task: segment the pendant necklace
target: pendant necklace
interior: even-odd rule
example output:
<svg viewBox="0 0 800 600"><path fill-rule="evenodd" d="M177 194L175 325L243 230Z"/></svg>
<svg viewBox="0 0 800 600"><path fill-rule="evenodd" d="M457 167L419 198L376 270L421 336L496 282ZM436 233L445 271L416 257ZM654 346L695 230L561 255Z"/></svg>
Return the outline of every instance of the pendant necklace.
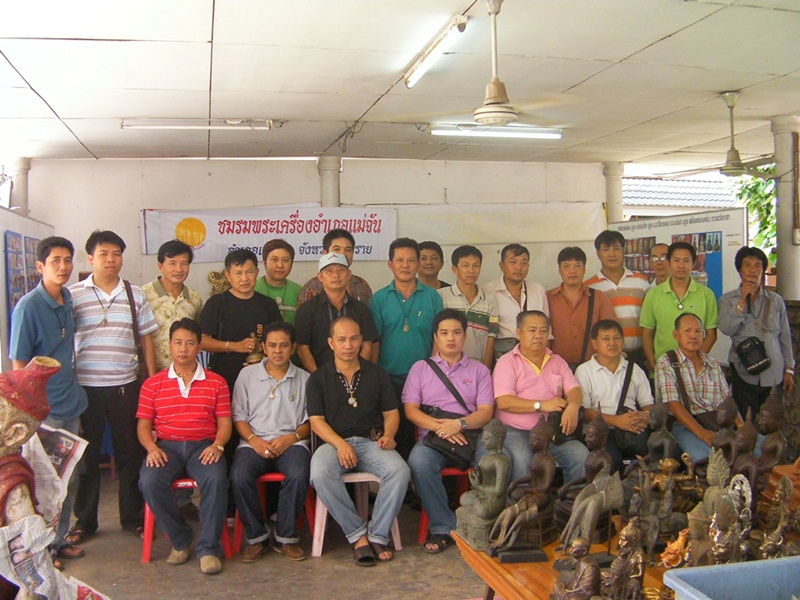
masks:
<svg viewBox="0 0 800 600"><path fill-rule="evenodd" d="M277 394L277 390L283 382L286 379L282 379L282 380L277 382L274 386L272 386L268 395L269 399L273 400L275 399Z"/></svg>
<svg viewBox="0 0 800 600"><path fill-rule="evenodd" d="M67 317L65 312L64 317L63 322L57 311L55 312L58 322L61 327L61 338L63 341L66 337L66 325Z"/></svg>
<svg viewBox="0 0 800 600"><path fill-rule="evenodd" d="M99 324L100 326L105 327L108 323L107 314L108 316L108 311L111 307L116 299L117 295L109 302L108 306L104 306L102 301L100 297L97 292L96 288L92 287L93 291L101 308L103 311L103 318Z"/></svg>
<svg viewBox="0 0 800 600"><path fill-rule="evenodd" d="M184 373L179 372L175 368L175 374L182 379L189 377L193 377L196 371L196 367L195 365L195 369L191 371Z"/></svg>
<svg viewBox="0 0 800 600"><path fill-rule="evenodd" d="M348 383L346 376L342 372L337 371L340 380L343 384L349 396L347 401L350 406L357 409L358 405L355 395L356 391L360 382L361 374L360 370L354 374L352 384Z"/></svg>
<svg viewBox="0 0 800 600"><path fill-rule="evenodd" d="M401 301L399 297L395 295L396 300L400 306L404 319L403 332L407 334L410 330L409 322L408 318L410 313L413 308L413 305L415 297L413 293L410 301L405 300ZM407 310L404 310L403 305L407 303L408 305Z"/></svg>
<svg viewBox="0 0 800 600"><path fill-rule="evenodd" d="M682 297L678 298L677 296L677 292L675 292L674 288L671 287L672 290L676 297L678 302L677 305L678 310L683 310L684 308L684 301L689 292L688 286Z"/></svg>

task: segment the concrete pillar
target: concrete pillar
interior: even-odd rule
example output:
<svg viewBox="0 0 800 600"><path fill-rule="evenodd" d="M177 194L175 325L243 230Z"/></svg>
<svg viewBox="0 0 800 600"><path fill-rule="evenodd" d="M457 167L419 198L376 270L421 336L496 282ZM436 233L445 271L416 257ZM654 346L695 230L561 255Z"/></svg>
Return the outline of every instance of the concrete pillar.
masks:
<svg viewBox="0 0 800 600"><path fill-rule="evenodd" d="M11 178L13 184L10 197L10 208L17 208L17 214L24 216L28 216L29 212L28 193L28 174L30 170L31 163L31 159L22 157L15 160L8 165L8 174Z"/></svg>
<svg viewBox="0 0 800 600"><path fill-rule="evenodd" d="M342 170L342 161L341 157L335 156L320 156L317 160L317 166L320 179L320 201L322 207L340 207L340 174Z"/></svg>
<svg viewBox="0 0 800 600"><path fill-rule="evenodd" d="M624 220L623 207L622 178L624 174L624 165L620 162L605 162L603 165L603 173L605 177L606 201L606 210L607 222L619 222Z"/></svg>
<svg viewBox="0 0 800 600"><path fill-rule="evenodd" d="M800 115L772 117L771 128L774 138L775 156L776 163L775 174L782 176L776 182L776 209L778 264L778 293L786 300L800 300L800 233L798 197L797 149L796 134L800 129Z"/></svg>

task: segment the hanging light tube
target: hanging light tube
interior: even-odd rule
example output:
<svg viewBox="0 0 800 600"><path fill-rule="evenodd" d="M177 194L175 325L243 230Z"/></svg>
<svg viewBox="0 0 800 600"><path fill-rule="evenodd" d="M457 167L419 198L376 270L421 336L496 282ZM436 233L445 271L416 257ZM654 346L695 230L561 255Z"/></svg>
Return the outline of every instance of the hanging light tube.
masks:
<svg viewBox="0 0 800 600"><path fill-rule="evenodd" d="M274 121L267 119L121 119L121 129L173 130L243 130L264 131L273 129Z"/></svg>
<svg viewBox="0 0 800 600"><path fill-rule="evenodd" d="M512 125L491 127L475 125L443 125L432 124L430 133L434 135L443 136L466 137L502 138L558 140L562 138L561 130L550 128L539 128L520 125Z"/></svg>
<svg viewBox="0 0 800 600"><path fill-rule="evenodd" d="M405 84L407 88L411 89L447 50L457 38L456 34L464 31L467 23L467 17L463 15L456 15L448 24L427 46L422 52L414 63L409 69L404 76Z"/></svg>

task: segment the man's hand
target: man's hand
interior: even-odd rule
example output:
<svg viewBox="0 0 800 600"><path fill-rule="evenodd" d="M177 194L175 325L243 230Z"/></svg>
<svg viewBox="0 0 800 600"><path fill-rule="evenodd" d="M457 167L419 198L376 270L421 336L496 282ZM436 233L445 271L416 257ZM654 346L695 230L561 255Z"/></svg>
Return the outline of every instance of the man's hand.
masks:
<svg viewBox="0 0 800 600"><path fill-rule="evenodd" d="M348 469L353 469L357 464L358 460L354 448L349 444L345 442L337 448L338 458L341 466Z"/></svg>
<svg viewBox="0 0 800 600"><path fill-rule="evenodd" d="M564 408L561 420L561 425L562 431L566 436L571 434L577 429L579 414L579 405L575 404L569 404ZM566 400L562 401L566 404Z"/></svg>
<svg viewBox="0 0 800 600"><path fill-rule="evenodd" d="M631 411L618 416L618 421L616 427L629 432L636 434L643 432L649 423L649 414L643 411Z"/></svg>
<svg viewBox="0 0 800 600"><path fill-rule="evenodd" d="M396 443L394 437L386 435L384 435L377 440L379 448L386 450L392 450L396 447Z"/></svg>
<svg viewBox="0 0 800 600"><path fill-rule="evenodd" d="M287 451L297 440L297 436L293 434L286 434L273 439L268 442L271 446L269 449L272 454L276 457L281 455Z"/></svg>
<svg viewBox="0 0 800 600"><path fill-rule="evenodd" d="M251 337L248 337L238 342L231 342L228 350L241 353L250 353L254 351L256 343L255 338Z"/></svg>
<svg viewBox="0 0 800 600"><path fill-rule="evenodd" d="M219 461L222 457L223 453L215 444L211 444L205 449L203 451L200 455L201 464L206 465L215 463Z"/></svg>
<svg viewBox="0 0 800 600"><path fill-rule="evenodd" d="M279 455L277 449L272 442L256 437L251 439L250 444L259 456L267 458L275 458Z"/></svg>
<svg viewBox="0 0 800 600"><path fill-rule="evenodd" d="M434 430L436 435L441 438L450 439L461 432L461 426L458 419L442 419L438 421L438 425Z"/></svg>
<svg viewBox="0 0 800 600"><path fill-rule="evenodd" d="M156 447L156 448L148 452L146 459L146 466L155 467L157 468L162 467L168 462L167 454L160 448Z"/></svg>
<svg viewBox="0 0 800 600"><path fill-rule="evenodd" d="M794 376L786 371L784 374L783 388L783 392L788 395L792 392L794 385Z"/></svg>
<svg viewBox="0 0 800 600"><path fill-rule="evenodd" d="M541 410L544 412L562 412L568 404L566 398L558 397L551 400L541 402Z"/></svg>
<svg viewBox="0 0 800 600"><path fill-rule="evenodd" d="M711 446L713 440L717 433L712 431L703 429L703 433L699 435L700 439L706 443L707 445Z"/></svg>

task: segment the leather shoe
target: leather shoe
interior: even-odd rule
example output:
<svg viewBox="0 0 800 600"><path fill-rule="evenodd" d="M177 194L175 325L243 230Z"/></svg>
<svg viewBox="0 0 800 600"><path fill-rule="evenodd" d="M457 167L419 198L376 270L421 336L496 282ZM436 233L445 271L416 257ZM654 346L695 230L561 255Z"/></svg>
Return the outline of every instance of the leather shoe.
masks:
<svg viewBox="0 0 800 600"><path fill-rule="evenodd" d="M222 570L221 560L216 556L212 555L205 555L200 558L200 569L202 573L210 575L217 574Z"/></svg>
<svg viewBox="0 0 800 600"><path fill-rule="evenodd" d="M287 558L294 561L301 561L306 559L306 556L302 548L297 544L293 544L289 543L285 544L281 544L276 542L273 548L275 551L283 555Z"/></svg>
<svg viewBox="0 0 800 600"><path fill-rule="evenodd" d="M253 563L259 561L262 557L266 549L266 548L263 542L258 543L249 545L244 551L242 558L242 562L247 563Z"/></svg>
<svg viewBox="0 0 800 600"><path fill-rule="evenodd" d="M189 548L178 550L173 548L170 553L166 561L168 564L175 565L180 565L184 563L188 560L189 556Z"/></svg>

